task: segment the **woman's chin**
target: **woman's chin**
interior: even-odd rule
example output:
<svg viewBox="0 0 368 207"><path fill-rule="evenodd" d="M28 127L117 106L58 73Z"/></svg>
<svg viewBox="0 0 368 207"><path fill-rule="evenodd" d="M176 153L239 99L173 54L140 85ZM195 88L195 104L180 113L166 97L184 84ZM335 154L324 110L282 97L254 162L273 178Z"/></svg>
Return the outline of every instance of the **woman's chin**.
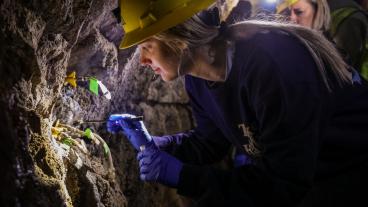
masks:
<svg viewBox="0 0 368 207"><path fill-rule="evenodd" d="M165 75L161 74L161 79L166 82L169 82L174 80L179 76L175 75Z"/></svg>

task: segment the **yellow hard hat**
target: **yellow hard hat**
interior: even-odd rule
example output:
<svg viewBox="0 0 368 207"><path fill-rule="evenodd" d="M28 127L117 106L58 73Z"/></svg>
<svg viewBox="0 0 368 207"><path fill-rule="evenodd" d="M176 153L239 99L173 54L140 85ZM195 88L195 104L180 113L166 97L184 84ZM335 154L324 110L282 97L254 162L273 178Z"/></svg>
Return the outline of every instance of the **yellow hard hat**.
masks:
<svg viewBox="0 0 368 207"><path fill-rule="evenodd" d="M288 4L290 6L294 4L300 0L286 0L286 1Z"/></svg>
<svg viewBox="0 0 368 207"><path fill-rule="evenodd" d="M122 22L125 34L119 48L124 49L133 46L145 40L151 36L168 29L186 20L202 10L207 8L217 0L120 0Z"/></svg>
<svg viewBox="0 0 368 207"><path fill-rule="evenodd" d="M300 0L285 0L283 1L277 5L276 9L276 13L279 14L286 9L294 4Z"/></svg>

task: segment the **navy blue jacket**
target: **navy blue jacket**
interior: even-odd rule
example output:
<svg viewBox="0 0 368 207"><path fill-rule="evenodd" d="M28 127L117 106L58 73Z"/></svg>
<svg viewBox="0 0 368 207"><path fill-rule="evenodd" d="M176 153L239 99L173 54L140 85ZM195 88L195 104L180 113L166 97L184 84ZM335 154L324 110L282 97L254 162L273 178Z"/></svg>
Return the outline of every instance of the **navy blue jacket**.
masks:
<svg viewBox="0 0 368 207"><path fill-rule="evenodd" d="M178 186L178 193L193 198L198 206L263 206L271 204L275 206L295 206L319 183L356 169L368 162L368 88L366 82L359 84L344 84L341 88L330 73L332 92L328 90L312 57L306 48L294 37L285 33L269 32L256 35L250 39L236 42L230 72L226 81L222 83L212 83L196 77L186 76L186 89L190 97L197 126L194 130L186 134L177 135L176 139L182 140L171 153L184 162ZM253 164L230 170L221 170L207 165L220 160L228 151L232 144L253 158Z"/></svg>

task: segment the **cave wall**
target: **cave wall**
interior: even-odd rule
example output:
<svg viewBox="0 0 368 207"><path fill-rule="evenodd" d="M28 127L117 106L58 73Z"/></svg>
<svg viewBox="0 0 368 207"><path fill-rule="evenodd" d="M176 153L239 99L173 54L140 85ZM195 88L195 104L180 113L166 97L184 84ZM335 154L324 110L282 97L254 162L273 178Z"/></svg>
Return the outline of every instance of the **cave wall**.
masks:
<svg viewBox="0 0 368 207"><path fill-rule="evenodd" d="M151 134L156 135L168 134L190 129L193 125L190 109L187 104L188 98L184 92L182 79L169 83L164 83L160 79L152 80L153 72L139 66L137 49L119 50L117 47L123 35L123 30L111 11L117 7L117 0L65 0L55 1L51 0L41 1L3 0L0 4L1 15L0 20L0 87L1 91L0 102L1 117L0 132L1 139L0 150L1 177L0 182L1 196L1 206L183 206L184 202L174 191L157 184L145 183L139 180L136 159L136 153L122 134L112 135L107 132L104 123L86 124L77 124L77 120L106 120L110 113L131 113L144 116L144 121ZM89 153L84 155L77 150L70 152L68 156L63 156L65 150L59 142L53 138L51 130L57 121L71 125L82 130L90 128L105 140L110 149L115 170L113 176L107 171L108 162L102 148L82 139L78 140L86 145ZM65 76L74 70L78 76L93 76L105 84L112 94L111 100L93 94L85 88L80 87L74 88L65 84Z"/></svg>

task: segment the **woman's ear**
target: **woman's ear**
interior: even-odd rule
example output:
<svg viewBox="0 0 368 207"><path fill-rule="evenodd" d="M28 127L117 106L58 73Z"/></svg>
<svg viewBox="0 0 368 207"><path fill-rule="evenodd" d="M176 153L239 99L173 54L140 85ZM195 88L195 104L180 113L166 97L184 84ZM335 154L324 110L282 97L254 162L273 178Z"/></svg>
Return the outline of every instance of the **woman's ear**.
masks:
<svg viewBox="0 0 368 207"><path fill-rule="evenodd" d="M180 58L178 68L178 76L180 76L188 73L193 67L195 63L194 64L193 54L192 56L193 51L191 51L188 47L182 51L179 58Z"/></svg>
<svg viewBox="0 0 368 207"><path fill-rule="evenodd" d="M219 52L217 51L216 47L210 46L208 48L208 53L207 51L208 57L208 61L211 65L212 64L215 62L216 54L217 53Z"/></svg>

